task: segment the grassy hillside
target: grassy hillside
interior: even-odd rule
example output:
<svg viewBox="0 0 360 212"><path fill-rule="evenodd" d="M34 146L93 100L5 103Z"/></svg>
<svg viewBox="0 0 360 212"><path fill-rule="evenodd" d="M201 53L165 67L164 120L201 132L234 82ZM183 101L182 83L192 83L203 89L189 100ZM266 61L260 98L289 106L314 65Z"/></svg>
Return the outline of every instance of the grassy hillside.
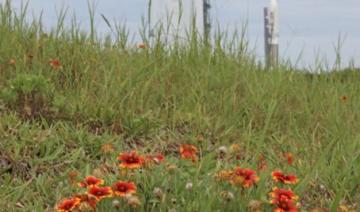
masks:
<svg viewBox="0 0 360 212"><path fill-rule="evenodd" d="M69 29L64 29L61 16L58 27L45 33L39 20L29 24L25 20L25 12L15 15L8 5L2 5L0 13L0 208L6 211L52 211L58 202L77 193L87 191L75 184L90 175L105 179L106 186L117 180L133 181L137 187L136 197L140 199L141 205L129 206L124 198L119 198L120 210L112 199L108 198L98 204L98 211L170 211L272 211L276 207L269 204L269 193L276 184L271 177L272 171L279 170L296 175L299 179L298 184L277 187L291 188L299 197L295 204L301 210L319 209L317 211L356 210L360 201L360 73L355 70L317 74L306 74L284 66L270 71L263 68L248 52L246 42L243 38L227 39L219 33L212 49L192 32L186 41L175 42L170 46L160 40L162 31L153 41L144 40L142 45L131 44L124 28L114 26L116 41L98 39L95 33L87 34L80 31L75 25ZM119 153L136 150L140 155L161 153L166 158L160 164L127 171L119 167L117 157ZM249 188L219 180L219 171L233 169L238 166L255 170L260 180ZM192 144L198 149L193 161L182 159L179 149L182 144ZM287 152L293 155L292 163L288 161Z"/></svg>

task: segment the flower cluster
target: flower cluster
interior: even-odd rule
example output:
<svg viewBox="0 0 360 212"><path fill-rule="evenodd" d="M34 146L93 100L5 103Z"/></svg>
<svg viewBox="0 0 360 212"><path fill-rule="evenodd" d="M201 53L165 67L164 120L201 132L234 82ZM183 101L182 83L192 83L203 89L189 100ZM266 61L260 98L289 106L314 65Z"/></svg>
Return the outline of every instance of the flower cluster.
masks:
<svg viewBox="0 0 360 212"><path fill-rule="evenodd" d="M249 188L257 184L259 179L255 170L238 167L231 169L227 169L219 171L216 175L216 179L219 181L224 181L234 186L245 188ZM290 189L281 188L275 187L270 194L270 204L274 206L274 212L298 212L298 207L297 202L298 196ZM274 183L278 183L282 185L293 185L297 183L298 179L296 175L292 174L286 174L279 170L274 170L271 174ZM264 155L259 155L257 163L257 171L263 171L267 169L267 165ZM255 200L248 204L251 211L259 211L261 206L261 202ZM293 165L293 157L292 153L286 152L284 156L289 166ZM227 198L229 191L225 191L221 193L223 198L224 199L228 200L233 198Z"/></svg>
<svg viewBox="0 0 360 212"><path fill-rule="evenodd" d="M110 186L101 186L104 182L104 180L91 176L87 176L82 182L78 183L79 187L86 188L86 192L82 194L75 194L72 198L66 199L61 202L55 207L58 212L69 212L75 209L85 208L90 208L94 211L96 211L96 205L102 200L106 198L114 198L118 197L123 198L125 197L130 198L128 197L134 198L133 196L136 192L137 188L134 182L118 181L114 183Z"/></svg>
<svg viewBox="0 0 360 212"><path fill-rule="evenodd" d="M122 204L130 206L138 206L141 204L140 199L137 195L137 188L136 183L131 180L136 173L143 173L137 169L146 170L164 162L165 158L161 153L142 155L133 150L121 153L117 156L119 172L122 179L107 185L104 179L93 176L88 176L76 184L81 189L85 189L82 193L73 195L71 198L65 199L56 205L57 212L84 211L90 211L88 210L96 211L98 203L105 199L112 199L114 208L121 209ZM220 170L216 175L217 181L223 181L235 188L241 188L242 191L256 186L260 179L255 170L238 166L233 167L235 168ZM298 196L289 188L283 188L279 187L274 187L270 194L270 204L274 206L274 212L294 212L298 211L298 203L297 205ZM188 160L197 165L200 160L198 154L198 149L195 145L189 144L183 144L179 146L179 155L181 159ZM279 170L275 170L271 174L274 183L286 186L296 184L298 180L297 176L293 174L286 174ZM233 145L229 152L225 146L218 148L219 160L226 161L226 155L230 153L237 155L241 154L240 147ZM257 163L257 171L265 171L267 168L266 158L261 154ZM223 191L219 194L225 201L230 201L236 197L235 193L231 191ZM159 200L163 202L164 194L161 188L155 188L153 194ZM249 206L252 211L257 211L261 206L261 201L253 200ZM188 181L185 186L186 191L190 191L194 189L194 182ZM177 166L173 164L167 164L163 167L168 171L176 169ZM292 165L292 154L288 153L285 155L288 165ZM228 158L235 158L231 156Z"/></svg>
<svg viewBox="0 0 360 212"><path fill-rule="evenodd" d="M64 200L57 204L56 209L59 212L83 211L84 208L96 211L97 204L104 199L111 198L118 202L117 198L124 199L128 205L133 206L137 206L141 204L139 198L135 195L137 191L137 187L135 183L130 181L125 180L121 180L117 181L110 185L105 186L105 180L94 176L88 176L81 181L76 184L81 188L86 189L86 191L80 194L76 194L72 197ZM155 154L142 156L135 151L126 152L120 153L118 157L120 170L133 170L145 167L145 165L154 164L158 164L164 161L165 157L161 153ZM114 205L118 207L118 203Z"/></svg>
<svg viewBox="0 0 360 212"><path fill-rule="evenodd" d="M297 208L296 201L298 200L298 196L290 189L289 189L274 187L272 191L272 192L269 193L270 197L270 204L274 205L275 207L274 211L277 212L297 212L298 210L298 206ZM275 183L280 183L283 185L288 185L295 184L298 182L298 178L293 174L285 174L282 172L277 170L272 172L272 176Z"/></svg>

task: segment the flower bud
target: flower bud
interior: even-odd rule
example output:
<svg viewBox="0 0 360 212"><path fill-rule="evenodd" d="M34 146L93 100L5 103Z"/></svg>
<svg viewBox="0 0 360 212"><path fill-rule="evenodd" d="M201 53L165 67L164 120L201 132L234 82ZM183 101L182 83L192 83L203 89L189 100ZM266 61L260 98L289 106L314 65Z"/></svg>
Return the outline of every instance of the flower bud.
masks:
<svg viewBox="0 0 360 212"><path fill-rule="evenodd" d="M219 153L222 154L226 154L228 151L226 146L222 146L218 148Z"/></svg>
<svg viewBox="0 0 360 212"><path fill-rule="evenodd" d="M163 192L161 188L157 187L155 189L154 187L153 193L156 198L161 199L162 199L163 195Z"/></svg>
<svg viewBox="0 0 360 212"><path fill-rule="evenodd" d="M128 198L127 199L127 204L133 207L136 207L141 205L141 203L138 197L136 196L132 196Z"/></svg>
<svg viewBox="0 0 360 212"><path fill-rule="evenodd" d="M119 209L120 208L120 204L119 200L114 200L112 203L113 207Z"/></svg>

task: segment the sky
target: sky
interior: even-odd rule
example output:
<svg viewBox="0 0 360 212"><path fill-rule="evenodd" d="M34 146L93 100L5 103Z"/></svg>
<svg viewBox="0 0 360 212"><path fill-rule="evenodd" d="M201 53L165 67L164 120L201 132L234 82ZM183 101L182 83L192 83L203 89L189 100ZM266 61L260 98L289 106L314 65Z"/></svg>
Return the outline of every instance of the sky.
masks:
<svg viewBox="0 0 360 212"><path fill-rule="evenodd" d="M334 64L335 60L335 47L339 39L343 40L341 51L342 59L344 67L348 65L349 61L354 60L356 66L360 66L360 0L279 0L280 56L282 60L289 60L295 65L299 67L314 67L317 59L323 60L327 60L328 64ZM264 60L263 39L263 8L269 4L270 0L211 0L212 7L210 11L212 19L213 25L219 25L224 29L232 30L236 29L241 30L245 22L247 24L247 37L251 46L255 51L259 60ZM109 30L105 23L102 19L100 14L104 14L109 20L115 20L118 22L125 23L131 32L136 34L141 26L141 18L147 16L147 0L95 0L96 8L96 29L101 33L107 33ZM56 25L58 12L62 8L67 8L70 16L74 13L84 30L89 29L88 0L29 0L29 11L30 16L38 17L42 10L44 23L48 29ZM22 0L12 0L13 7L20 8ZM0 0L1 3L6 0ZM162 6L159 3L157 7Z"/></svg>

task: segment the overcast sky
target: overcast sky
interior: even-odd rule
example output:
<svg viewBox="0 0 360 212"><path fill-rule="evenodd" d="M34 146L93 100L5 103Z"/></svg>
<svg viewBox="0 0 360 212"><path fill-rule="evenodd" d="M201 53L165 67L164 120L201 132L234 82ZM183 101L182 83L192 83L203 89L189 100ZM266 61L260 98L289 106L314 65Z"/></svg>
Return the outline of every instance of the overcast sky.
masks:
<svg viewBox="0 0 360 212"><path fill-rule="evenodd" d="M360 66L360 0L279 0L280 22L280 54L283 59L290 58L294 64L297 57L303 52L302 58L299 66L305 66L314 64L317 53L323 58L327 58L330 64L334 63L335 55L334 47L340 35L345 39L342 49L342 54L345 64L354 57L356 65ZM263 59L263 7L268 5L269 0L212 0L212 5L211 14L213 22L218 22L224 27L231 29L240 28L244 22L248 21L248 38L252 46L256 46L256 52L259 59ZM98 30L103 33L109 31L99 14L104 14L108 19L126 23L129 28L135 34L141 25L141 17L146 15L147 11L147 0L97 0L97 16L96 25ZM38 16L42 10L44 23L48 27L55 26L57 19L57 11L62 8L67 8L70 14L75 13L82 26L87 30L89 23L87 5L87 0L29 0L30 15ZM14 8L19 8L22 0L12 0Z"/></svg>

